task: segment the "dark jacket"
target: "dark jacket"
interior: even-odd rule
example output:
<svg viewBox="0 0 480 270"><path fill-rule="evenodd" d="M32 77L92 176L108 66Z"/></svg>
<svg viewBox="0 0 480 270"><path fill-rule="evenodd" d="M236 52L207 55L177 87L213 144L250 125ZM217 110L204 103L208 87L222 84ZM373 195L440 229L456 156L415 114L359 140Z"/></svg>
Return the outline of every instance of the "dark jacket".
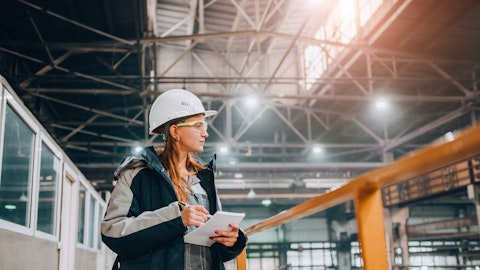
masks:
<svg viewBox="0 0 480 270"><path fill-rule="evenodd" d="M183 237L186 230L181 219L180 210L171 180L152 147L143 148L141 156L126 158L115 172L117 183L112 193L101 228L103 242L113 251L118 254L120 269L127 270L137 269L146 270L184 270L184 245ZM236 257L245 248L247 239L241 230L235 246L229 248L216 242L211 246L212 262L212 270L225 269L223 263ZM222 207L218 204L216 188L214 183L215 163L215 157L205 169L198 172L197 177L201 180L200 184L206 190L210 203L210 213L214 213Z"/></svg>

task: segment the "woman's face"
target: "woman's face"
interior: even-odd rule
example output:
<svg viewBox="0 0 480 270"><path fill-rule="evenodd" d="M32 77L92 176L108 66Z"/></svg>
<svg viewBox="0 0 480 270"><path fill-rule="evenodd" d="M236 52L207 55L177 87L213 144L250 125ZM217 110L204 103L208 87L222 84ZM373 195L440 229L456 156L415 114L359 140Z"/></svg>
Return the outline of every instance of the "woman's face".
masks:
<svg viewBox="0 0 480 270"><path fill-rule="evenodd" d="M207 128L207 124L204 119L204 116L200 114L188 118L183 122L172 125L175 130L172 134L174 139L178 145L180 151L191 152L202 152L205 143L205 139L208 137Z"/></svg>

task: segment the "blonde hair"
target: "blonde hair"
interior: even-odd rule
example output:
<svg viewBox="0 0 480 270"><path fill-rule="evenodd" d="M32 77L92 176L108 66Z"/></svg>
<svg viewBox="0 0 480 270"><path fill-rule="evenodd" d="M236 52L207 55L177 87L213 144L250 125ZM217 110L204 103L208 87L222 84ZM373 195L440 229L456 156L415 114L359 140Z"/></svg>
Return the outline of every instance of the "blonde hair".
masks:
<svg viewBox="0 0 480 270"><path fill-rule="evenodd" d="M179 158L177 146L174 142L171 136L168 136L164 148L156 148L155 150L160 157L161 162L167 171L173 184L176 195L178 200L184 202L188 202L188 197L191 190L190 184L187 179L181 178L180 170L178 166L179 162ZM190 152L187 156L185 164L187 169L191 175L197 174L199 170L205 168L205 167L195 155Z"/></svg>

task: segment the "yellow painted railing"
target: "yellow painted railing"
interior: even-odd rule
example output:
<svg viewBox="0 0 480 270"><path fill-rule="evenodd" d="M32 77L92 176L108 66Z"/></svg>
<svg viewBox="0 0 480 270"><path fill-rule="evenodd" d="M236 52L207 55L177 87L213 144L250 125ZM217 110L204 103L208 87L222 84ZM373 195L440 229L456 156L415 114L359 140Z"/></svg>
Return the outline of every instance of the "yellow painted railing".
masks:
<svg viewBox="0 0 480 270"><path fill-rule="evenodd" d="M389 269L384 222L381 188L410 178L427 173L431 171L474 156L480 153L480 124L471 128L460 133L457 138L452 141L437 145L432 145L411 154L383 167L373 170L354 179L345 185L333 191L317 196L245 229L246 235L251 235L319 212L351 200L354 201L358 230L358 234L362 257L365 270L382 270ZM247 270L247 263L246 250L237 258L237 270Z"/></svg>

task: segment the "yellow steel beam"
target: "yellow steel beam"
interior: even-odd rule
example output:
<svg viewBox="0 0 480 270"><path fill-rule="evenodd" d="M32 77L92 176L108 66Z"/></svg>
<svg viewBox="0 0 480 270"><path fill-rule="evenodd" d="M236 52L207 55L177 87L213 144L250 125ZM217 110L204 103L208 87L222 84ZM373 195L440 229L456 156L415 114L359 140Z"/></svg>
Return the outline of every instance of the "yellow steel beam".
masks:
<svg viewBox="0 0 480 270"><path fill-rule="evenodd" d="M249 235L284 224L293 220L299 219L351 200L355 202L362 256L365 264L365 269L371 270L376 269L388 269L386 253L386 246L381 193L381 188L399 182L472 157L480 153L480 125L477 125L459 134L455 140L437 145L432 145L402 158L386 166L376 169L358 177L336 190L320 195L249 227L244 231ZM239 265L246 265L246 256L238 259Z"/></svg>
<svg viewBox="0 0 480 270"><path fill-rule="evenodd" d="M411 154L392 163L359 176L343 186L330 192L322 194L293 207L249 227L244 231L249 235L284 224L290 221L314 214L353 199L356 190L375 190L387 185L393 184L431 171L438 168L466 159L480 153L480 124L461 133L455 140L443 144L430 146Z"/></svg>

